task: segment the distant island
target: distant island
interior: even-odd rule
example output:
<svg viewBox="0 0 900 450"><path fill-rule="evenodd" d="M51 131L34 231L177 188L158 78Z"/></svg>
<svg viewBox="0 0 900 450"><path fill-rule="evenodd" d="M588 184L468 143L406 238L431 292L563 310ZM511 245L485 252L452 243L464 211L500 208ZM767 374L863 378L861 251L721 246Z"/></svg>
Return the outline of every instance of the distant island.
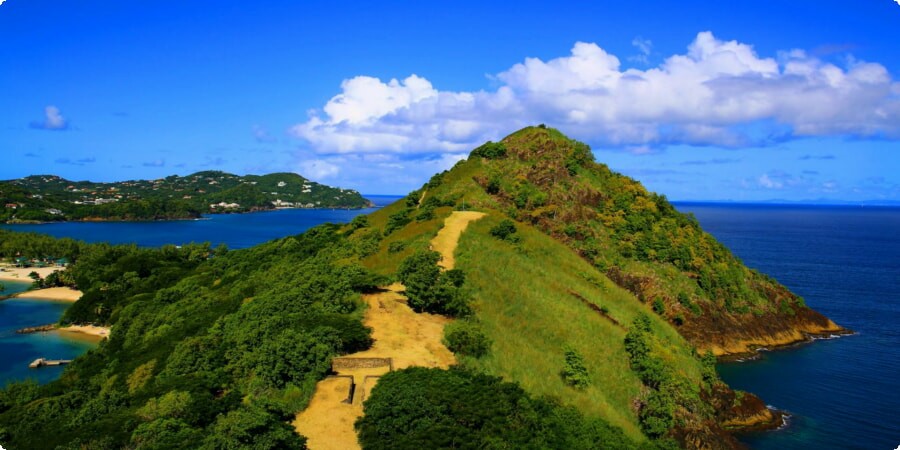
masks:
<svg viewBox="0 0 900 450"><path fill-rule="evenodd" d="M286 208L338 208L355 209L369 207L372 203L355 190L338 188L321 184L294 173L278 173L240 176L220 171L204 171L185 176L174 175L154 180L134 180L104 183L85 181L71 181L55 175L34 175L14 180L0 181L0 222L14 223L33 222L166 220L198 218L204 213L238 213Z"/></svg>

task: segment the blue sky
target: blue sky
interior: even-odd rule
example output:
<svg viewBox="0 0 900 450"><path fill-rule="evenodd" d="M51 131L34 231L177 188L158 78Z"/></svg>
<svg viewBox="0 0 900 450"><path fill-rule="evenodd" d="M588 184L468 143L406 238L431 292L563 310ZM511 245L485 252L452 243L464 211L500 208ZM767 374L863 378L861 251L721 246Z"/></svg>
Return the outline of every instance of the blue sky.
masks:
<svg viewBox="0 0 900 450"><path fill-rule="evenodd" d="M499 138L524 125L543 122L591 145L598 159L676 200L769 200L900 201L900 6L894 0L710 2L515 2L453 2L442 8L433 2L378 2L374 5L296 2L161 1L143 2L8 0L0 3L0 99L0 180L41 173L101 181L158 177L204 170L223 170L241 174L292 170L322 182L376 194L405 193L455 162L477 143Z"/></svg>

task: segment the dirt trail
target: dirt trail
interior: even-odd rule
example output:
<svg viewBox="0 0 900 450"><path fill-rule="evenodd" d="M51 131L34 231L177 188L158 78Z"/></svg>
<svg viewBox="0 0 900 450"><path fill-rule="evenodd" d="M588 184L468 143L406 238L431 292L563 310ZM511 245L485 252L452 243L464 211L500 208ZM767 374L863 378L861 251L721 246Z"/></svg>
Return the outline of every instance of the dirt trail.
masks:
<svg viewBox="0 0 900 450"><path fill-rule="evenodd" d="M344 356L344 358L391 358L394 370L413 366L447 368L456 362L454 355L442 344L443 328L451 320L438 314L416 313L407 305L403 284L395 283L377 293L362 295L368 306L363 323L372 329L373 346L367 350ZM338 372L339 377L329 378L318 383L314 394L308 407L297 415L293 424L298 432L307 437L307 445L312 450L349 449L360 449L353 424L363 413L362 403L377 381L377 377L387 372L390 368L386 367L342 369ZM443 228L431 242L432 249L441 253L443 257L441 264L445 269L453 269L455 261L453 255L460 236L470 222L481 218L485 214L477 212L453 212L446 220ZM350 399L351 376L356 390Z"/></svg>
<svg viewBox="0 0 900 450"><path fill-rule="evenodd" d="M483 212L467 211L454 211L445 220L444 226L431 241L431 248L442 255L442 261L438 264L447 270L454 269L455 263L454 252L457 246L459 238L470 222L477 220L485 216Z"/></svg>
<svg viewBox="0 0 900 450"><path fill-rule="evenodd" d="M445 317L426 313L418 314L407 306L402 284L396 283L386 287L384 291L362 296L368 305L363 324L372 328L373 345L370 349L344 356L348 358L392 358L394 369L416 366L446 368L455 363L455 356L442 344L443 328L450 320ZM366 376L377 376L388 372L388 367L375 368L343 369L337 373L353 377L356 388L352 404L347 403L350 384L349 378L328 378L317 384L316 390L308 407L297 416L293 424L296 430L308 438L307 445L312 450L359 448L353 424L363 414L362 401L369 393L376 380Z"/></svg>

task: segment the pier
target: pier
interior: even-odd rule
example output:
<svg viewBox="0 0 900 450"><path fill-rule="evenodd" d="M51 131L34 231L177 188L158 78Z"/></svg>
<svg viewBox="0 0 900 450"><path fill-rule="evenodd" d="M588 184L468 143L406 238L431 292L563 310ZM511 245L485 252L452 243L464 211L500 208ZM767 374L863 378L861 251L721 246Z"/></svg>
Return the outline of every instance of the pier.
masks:
<svg viewBox="0 0 900 450"><path fill-rule="evenodd" d="M38 368L46 366L57 366L67 364L71 362L71 360L50 360L43 358L39 358L29 364L29 368Z"/></svg>

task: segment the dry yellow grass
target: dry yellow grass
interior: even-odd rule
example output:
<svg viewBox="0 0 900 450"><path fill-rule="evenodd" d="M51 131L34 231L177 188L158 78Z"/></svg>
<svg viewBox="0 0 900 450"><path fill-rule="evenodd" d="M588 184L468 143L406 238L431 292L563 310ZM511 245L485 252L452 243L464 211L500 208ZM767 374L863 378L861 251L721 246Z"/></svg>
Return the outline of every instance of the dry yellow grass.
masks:
<svg viewBox="0 0 900 450"><path fill-rule="evenodd" d="M454 211L445 219L444 226L431 241L431 248L442 255L442 259L439 265L448 270L453 269L455 265L454 253L461 235L466 229L470 222L477 220L485 216L483 212L467 211Z"/></svg>

